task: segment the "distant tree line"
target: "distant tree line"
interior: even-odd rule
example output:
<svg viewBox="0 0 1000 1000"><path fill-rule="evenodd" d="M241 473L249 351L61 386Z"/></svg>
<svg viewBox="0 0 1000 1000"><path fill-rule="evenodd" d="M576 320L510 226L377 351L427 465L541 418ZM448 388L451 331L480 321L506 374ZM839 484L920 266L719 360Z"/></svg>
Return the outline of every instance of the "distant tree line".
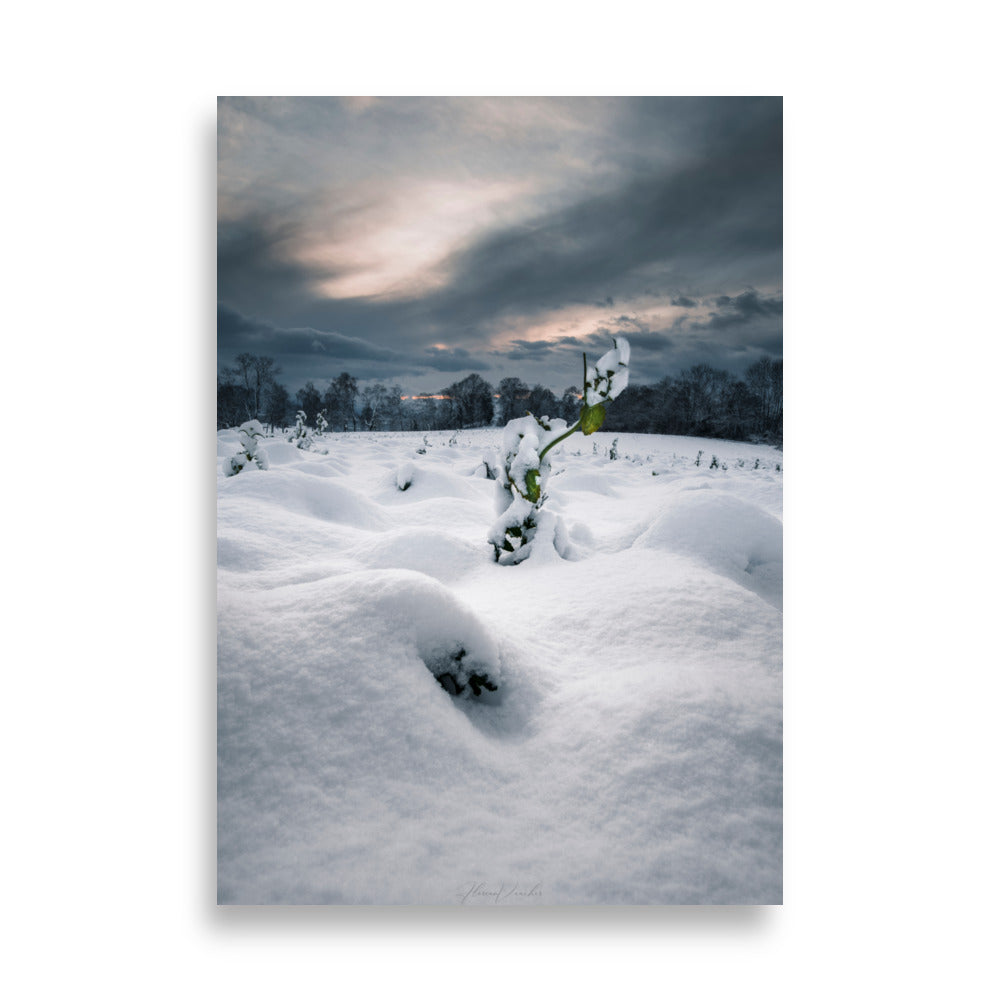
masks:
<svg viewBox="0 0 1000 1000"><path fill-rule="evenodd" d="M405 398L399 385L378 383L359 389L357 378L344 371L321 391L310 381L292 397L276 377L282 372L273 359L245 353L238 356L234 367L223 368L218 375L217 427L233 427L254 418L275 429L293 425L297 410L302 410L313 428L321 412L331 431L453 430L504 424L527 413L575 421L579 413L581 389L570 385L559 397L542 385L529 386L518 377L503 378L495 388L476 373L431 394ZM651 385L630 385L608 410L604 431L687 435L782 443L782 360L761 359L750 366L742 379L703 363Z"/></svg>

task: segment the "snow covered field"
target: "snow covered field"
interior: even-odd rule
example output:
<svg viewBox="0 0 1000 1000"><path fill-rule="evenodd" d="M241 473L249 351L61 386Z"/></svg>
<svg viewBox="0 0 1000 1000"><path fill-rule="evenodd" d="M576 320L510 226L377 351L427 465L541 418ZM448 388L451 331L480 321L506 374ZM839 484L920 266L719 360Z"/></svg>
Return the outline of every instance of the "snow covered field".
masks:
<svg viewBox="0 0 1000 1000"><path fill-rule="evenodd" d="M483 451L500 444L501 430L419 433L328 434L318 442L326 455L267 438L268 468L225 477L224 465L239 448L236 430L218 433L218 887L222 903L578 904L777 903L782 899L782 453L770 447L692 438L621 434L574 435L554 453L547 507L563 517L575 558L562 560L551 547L516 566L497 566L486 538L496 514ZM499 689L478 699L451 696L434 677L456 656L486 672Z"/></svg>

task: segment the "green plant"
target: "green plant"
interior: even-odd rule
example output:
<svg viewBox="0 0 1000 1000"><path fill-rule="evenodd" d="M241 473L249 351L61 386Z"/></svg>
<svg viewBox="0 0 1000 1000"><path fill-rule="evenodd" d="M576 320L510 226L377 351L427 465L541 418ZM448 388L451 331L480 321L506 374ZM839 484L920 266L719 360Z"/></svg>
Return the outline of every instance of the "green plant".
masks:
<svg viewBox="0 0 1000 1000"><path fill-rule="evenodd" d="M542 527L558 549L561 542L561 523L542 508L546 499L545 488L551 472L549 456L555 448L577 431L589 436L599 430L606 416L606 406L622 392L628 383L629 344L625 338L614 338L614 346L595 365L588 365L584 354L584 392L579 418L570 426L561 418L537 417L532 414L510 421L504 431L504 456L498 477L497 505L499 516L489 535L496 561L502 564L516 564L527 558Z"/></svg>

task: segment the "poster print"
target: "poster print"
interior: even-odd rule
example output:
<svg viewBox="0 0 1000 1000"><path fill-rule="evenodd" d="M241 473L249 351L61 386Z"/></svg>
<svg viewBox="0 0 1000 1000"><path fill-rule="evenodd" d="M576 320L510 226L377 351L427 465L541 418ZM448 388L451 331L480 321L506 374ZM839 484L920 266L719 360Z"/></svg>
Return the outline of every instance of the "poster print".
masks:
<svg viewBox="0 0 1000 1000"><path fill-rule="evenodd" d="M218 901L223 904L422 904L497 905L778 903L782 900L782 103L780 98L225 98L218 100Z"/></svg>

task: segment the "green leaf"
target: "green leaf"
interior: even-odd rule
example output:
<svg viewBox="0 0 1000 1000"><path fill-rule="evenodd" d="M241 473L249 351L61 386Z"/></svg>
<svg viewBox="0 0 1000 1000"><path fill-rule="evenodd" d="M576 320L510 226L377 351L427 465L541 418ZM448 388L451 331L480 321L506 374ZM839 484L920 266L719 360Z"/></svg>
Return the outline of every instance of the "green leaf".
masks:
<svg viewBox="0 0 1000 1000"><path fill-rule="evenodd" d="M581 429L585 435L589 435L599 430L603 424L606 414L605 407L601 404L597 404L593 406L588 406L584 405L581 415L580 420Z"/></svg>
<svg viewBox="0 0 1000 1000"><path fill-rule="evenodd" d="M540 473L538 469L529 469L525 475L525 483L528 491L527 498L533 503L539 499L540 493L539 479Z"/></svg>

